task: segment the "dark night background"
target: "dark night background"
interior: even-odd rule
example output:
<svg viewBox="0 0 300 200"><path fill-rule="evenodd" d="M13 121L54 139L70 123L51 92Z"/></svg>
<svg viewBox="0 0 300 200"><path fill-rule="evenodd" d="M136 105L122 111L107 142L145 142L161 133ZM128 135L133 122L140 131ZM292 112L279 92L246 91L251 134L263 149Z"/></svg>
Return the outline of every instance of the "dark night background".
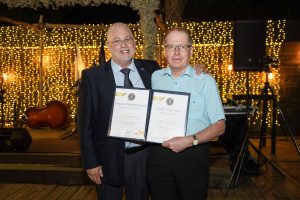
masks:
<svg viewBox="0 0 300 200"><path fill-rule="evenodd" d="M279 19L300 20L300 0L218 0L187 0L183 12L183 21L213 21L211 20L223 21L241 19ZM36 10L27 8L19 8L9 9L5 4L0 4L0 16L31 23L37 23L39 19L39 15L44 15L44 22L51 23L76 24L109 24L114 22L121 21L128 23L137 23L139 19L138 11L134 11L128 6L120 6L113 4L102 4L98 7L90 6L85 7L81 6L67 7L62 7L57 10L40 8ZM0 25L8 25L8 24L0 21ZM164 3L163 0L160 2Z"/></svg>

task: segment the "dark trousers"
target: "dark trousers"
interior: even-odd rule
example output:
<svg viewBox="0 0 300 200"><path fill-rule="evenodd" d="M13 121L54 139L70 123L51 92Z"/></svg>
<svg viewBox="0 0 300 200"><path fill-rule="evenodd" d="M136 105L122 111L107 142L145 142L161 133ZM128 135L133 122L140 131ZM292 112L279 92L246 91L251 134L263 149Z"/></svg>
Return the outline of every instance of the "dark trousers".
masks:
<svg viewBox="0 0 300 200"><path fill-rule="evenodd" d="M207 191L209 176L209 144L203 144L185 150L179 153L175 153L161 146L151 146L149 150L148 165L148 170L147 172L150 189L151 200L205 200L207 197Z"/></svg>
<svg viewBox="0 0 300 200"><path fill-rule="evenodd" d="M116 187L107 185L106 184L102 184L96 187L98 198L100 200L122 200L123 189L125 189L126 200L148 200L149 193L146 175L146 165L148 154L148 148L135 152L131 152L125 153L125 172L124 176L125 178L125 182L124 186L120 187Z"/></svg>

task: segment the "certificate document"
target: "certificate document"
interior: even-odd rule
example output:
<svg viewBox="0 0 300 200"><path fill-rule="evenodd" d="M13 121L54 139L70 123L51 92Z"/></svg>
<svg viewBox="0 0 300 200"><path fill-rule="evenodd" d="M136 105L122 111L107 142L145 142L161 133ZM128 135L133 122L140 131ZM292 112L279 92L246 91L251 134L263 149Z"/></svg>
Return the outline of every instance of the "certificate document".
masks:
<svg viewBox="0 0 300 200"><path fill-rule="evenodd" d="M166 140L179 136L185 136L186 130L188 112L190 95L189 93L163 91L153 90L152 103L148 128L147 135L147 142L161 143Z"/></svg>
<svg viewBox="0 0 300 200"><path fill-rule="evenodd" d="M124 88L117 87L116 89L113 106L110 124L110 128L108 132L108 136L115 137L132 139L139 140L145 140L145 136L147 123L148 108L150 96L150 90L133 88L132 89Z"/></svg>

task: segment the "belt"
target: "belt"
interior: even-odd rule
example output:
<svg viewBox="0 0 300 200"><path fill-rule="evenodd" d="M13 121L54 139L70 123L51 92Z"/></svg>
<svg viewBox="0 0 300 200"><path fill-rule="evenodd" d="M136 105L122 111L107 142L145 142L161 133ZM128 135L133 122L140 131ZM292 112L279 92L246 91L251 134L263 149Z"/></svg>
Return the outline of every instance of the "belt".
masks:
<svg viewBox="0 0 300 200"><path fill-rule="evenodd" d="M142 145L138 146L129 148L126 148L125 151L126 154L130 154L138 152L143 150L149 146L147 145Z"/></svg>

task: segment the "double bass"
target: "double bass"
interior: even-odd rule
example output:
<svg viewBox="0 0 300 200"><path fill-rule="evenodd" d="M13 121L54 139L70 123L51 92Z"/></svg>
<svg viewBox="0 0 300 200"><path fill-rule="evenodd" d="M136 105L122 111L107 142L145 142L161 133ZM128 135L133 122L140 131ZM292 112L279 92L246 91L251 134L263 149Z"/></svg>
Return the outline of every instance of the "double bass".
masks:
<svg viewBox="0 0 300 200"><path fill-rule="evenodd" d="M60 129L64 128L68 125L69 119L69 115L68 110L64 103L63 103L59 101L52 101L48 103L47 102L46 107L40 109L35 107L30 108L26 110L25 114L27 118L26 124L28 127L36 129L44 127L49 127L53 129Z"/></svg>

